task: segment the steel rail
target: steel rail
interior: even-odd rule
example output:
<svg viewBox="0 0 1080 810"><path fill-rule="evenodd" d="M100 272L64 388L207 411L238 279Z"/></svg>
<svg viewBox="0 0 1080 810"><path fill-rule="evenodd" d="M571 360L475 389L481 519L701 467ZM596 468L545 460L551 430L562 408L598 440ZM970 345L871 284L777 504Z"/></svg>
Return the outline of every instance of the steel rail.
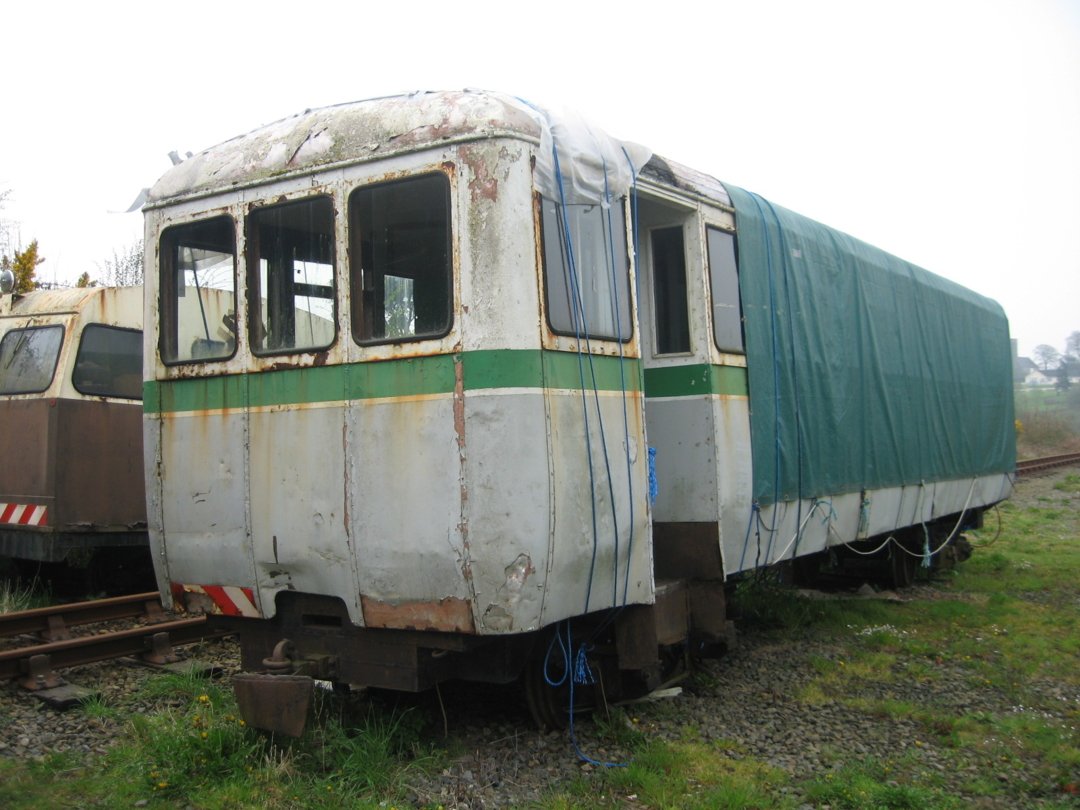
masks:
<svg viewBox="0 0 1080 810"><path fill-rule="evenodd" d="M191 618L146 625L131 629L52 642L0 652L0 680L8 680L19 677L29 671L31 658L46 656L49 669L63 668L133 655L152 653L165 641L171 646L190 644L206 639L227 636L227 631L206 629L206 616Z"/></svg>
<svg viewBox="0 0 1080 810"><path fill-rule="evenodd" d="M167 620L157 591L104 599L58 605L4 614L0 614L0 638L29 634L37 634L52 641L58 641L70 637L65 628L120 619L144 617L151 622L163 622Z"/></svg>
<svg viewBox="0 0 1080 810"><path fill-rule="evenodd" d="M1016 474L1020 476L1068 465L1080 464L1080 453L1068 453L1016 462Z"/></svg>

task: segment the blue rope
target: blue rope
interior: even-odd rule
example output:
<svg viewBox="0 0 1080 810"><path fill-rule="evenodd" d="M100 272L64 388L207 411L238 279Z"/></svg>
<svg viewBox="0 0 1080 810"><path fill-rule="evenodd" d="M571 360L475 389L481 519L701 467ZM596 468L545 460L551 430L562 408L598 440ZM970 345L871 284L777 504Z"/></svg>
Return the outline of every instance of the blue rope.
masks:
<svg viewBox="0 0 1080 810"><path fill-rule="evenodd" d="M577 274L566 204L564 183L558 153L558 147L553 135L552 149L554 166L560 195L560 211L562 216L564 244L567 251L567 267L570 277L572 301L571 313L577 351L586 454L589 474L592 527L592 553L587 584L584 613L588 613L599 541L599 535L596 510L595 485L589 424L585 371L582 353L581 328L585 325L586 345L588 349L587 326L584 322L585 313L581 300L580 282Z"/></svg>
<svg viewBox="0 0 1080 810"><path fill-rule="evenodd" d="M606 160L602 159L604 171L604 191L605 199L608 204L606 220L608 243L612 248L607 252L610 257L613 310L619 356L620 390L624 428L624 458L626 467L629 514L629 538L632 545L634 523L634 511L633 480L630 455L630 442L625 371L625 359L621 321L621 310L619 296L618 271L615 259L615 233L611 210L612 201L608 180ZM619 531L612 484L612 507L615 532L615 557L613 575L613 605L618 604L617 586L618 582L619 542ZM631 558L628 549L624 582L623 606L625 606L628 596L628 581ZM625 242L625 231L622 236Z"/></svg>
<svg viewBox="0 0 1080 810"><path fill-rule="evenodd" d="M549 645L543 667L545 682L554 689L568 684L569 700L568 725L570 738L576 754L580 760L595 766L609 768L627 767L627 763L615 763L598 760L588 756L582 750L577 740L574 720L575 692L575 685L591 685L598 682L588 662L588 656L591 646L582 642L574 654L571 625L569 621L560 623L565 629L566 637L564 641L559 624L555 629L555 634ZM550 659L557 640L562 660L562 675L556 680L549 676Z"/></svg>

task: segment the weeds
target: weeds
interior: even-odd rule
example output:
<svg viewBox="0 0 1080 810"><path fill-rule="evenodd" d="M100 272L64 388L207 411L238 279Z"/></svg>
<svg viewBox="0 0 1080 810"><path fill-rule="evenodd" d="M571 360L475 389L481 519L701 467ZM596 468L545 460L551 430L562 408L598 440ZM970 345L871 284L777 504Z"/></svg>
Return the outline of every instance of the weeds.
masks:
<svg viewBox="0 0 1080 810"><path fill-rule="evenodd" d="M22 611L44 606L49 603L49 596L48 591L44 584L35 577L27 584L16 578L8 578L0 579L0 614Z"/></svg>

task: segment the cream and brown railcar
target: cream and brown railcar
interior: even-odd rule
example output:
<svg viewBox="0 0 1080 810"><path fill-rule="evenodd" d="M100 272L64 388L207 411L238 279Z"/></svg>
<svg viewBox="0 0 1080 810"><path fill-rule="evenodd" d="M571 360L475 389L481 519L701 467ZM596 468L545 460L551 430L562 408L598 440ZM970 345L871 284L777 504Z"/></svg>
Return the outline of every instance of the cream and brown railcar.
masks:
<svg viewBox="0 0 1080 810"><path fill-rule="evenodd" d="M3 293L0 301L0 557L32 563L65 563L84 570L98 554L110 555L108 565L148 566L142 444L142 336L143 294L142 287L39 290L21 295Z"/></svg>

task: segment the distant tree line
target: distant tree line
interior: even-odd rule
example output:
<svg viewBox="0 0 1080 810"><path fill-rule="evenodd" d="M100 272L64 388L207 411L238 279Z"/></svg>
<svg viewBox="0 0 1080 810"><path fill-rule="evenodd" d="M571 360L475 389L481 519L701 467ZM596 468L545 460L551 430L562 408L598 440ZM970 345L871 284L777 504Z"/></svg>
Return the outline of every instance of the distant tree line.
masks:
<svg viewBox="0 0 1080 810"><path fill-rule="evenodd" d="M1060 352L1052 346L1045 344L1041 344L1035 347L1033 354L1035 361L1042 371L1048 374L1055 373L1057 378L1056 387L1062 390L1070 388L1070 377L1080 377L1080 331L1074 331L1066 338L1064 351Z"/></svg>

